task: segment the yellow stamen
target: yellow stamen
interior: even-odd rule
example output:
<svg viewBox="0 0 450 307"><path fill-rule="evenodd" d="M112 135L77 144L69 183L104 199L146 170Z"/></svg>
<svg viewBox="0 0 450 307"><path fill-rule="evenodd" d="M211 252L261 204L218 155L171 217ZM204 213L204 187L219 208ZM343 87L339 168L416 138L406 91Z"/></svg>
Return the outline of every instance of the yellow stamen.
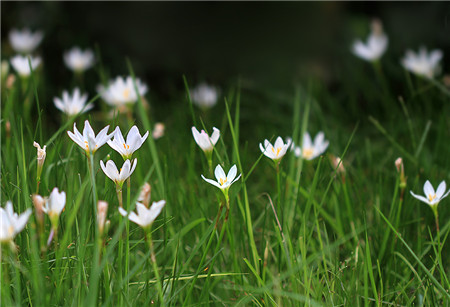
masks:
<svg viewBox="0 0 450 307"><path fill-rule="evenodd" d="M124 89L123 94L124 98L129 98L130 92L130 90L128 89Z"/></svg>
<svg viewBox="0 0 450 307"><path fill-rule="evenodd" d="M87 141L85 141L86 150L89 150L89 146Z"/></svg>
<svg viewBox="0 0 450 307"><path fill-rule="evenodd" d="M273 146L272 148L272 152L277 156L278 156L281 150L281 147L279 147L276 149L276 153L275 151L275 149Z"/></svg>
<svg viewBox="0 0 450 307"><path fill-rule="evenodd" d="M14 228L11 224L11 226L9 226L8 231L8 233L12 235L14 232Z"/></svg>
<svg viewBox="0 0 450 307"><path fill-rule="evenodd" d="M312 157L312 156L314 152L315 151L311 148L307 148L303 149L303 156L304 158L308 158Z"/></svg>
<svg viewBox="0 0 450 307"><path fill-rule="evenodd" d="M436 194L432 195L434 194L430 194L429 193L428 198L430 202L432 201L437 197Z"/></svg>
<svg viewBox="0 0 450 307"><path fill-rule="evenodd" d="M225 185L223 184L227 182L227 178L224 179L220 178L219 181L221 185Z"/></svg>
<svg viewBox="0 0 450 307"><path fill-rule="evenodd" d="M123 144L124 149L129 149L130 146L125 144Z"/></svg>

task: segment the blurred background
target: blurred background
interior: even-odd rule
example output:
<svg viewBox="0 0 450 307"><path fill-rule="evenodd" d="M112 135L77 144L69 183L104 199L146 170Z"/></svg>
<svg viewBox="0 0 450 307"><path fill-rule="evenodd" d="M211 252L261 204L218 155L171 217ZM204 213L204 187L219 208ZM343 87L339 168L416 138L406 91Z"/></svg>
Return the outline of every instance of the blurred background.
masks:
<svg viewBox="0 0 450 307"><path fill-rule="evenodd" d="M263 133L274 131L272 126L265 131L264 125L268 120L277 128L288 133L292 127L285 126L287 116L291 120L293 98L297 87L302 88L318 102L316 106L325 117L320 116L310 121L314 128L331 131L334 124L347 125L350 132L357 121L371 113L382 121L386 117L398 115L380 106L379 88L372 65L351 54L351 45L357 39L366 39L370 32L370 23L373 18L380 19L389 38L388 50L381 60L383 72L387 79L393 96L403 95L406 91L405 71L399 63L407 48L416 50L422 45L430 49L439 48L444 51L443 72L448 71L450 40L450 3L442 2L241 2L49 2L2 2L2 60L14 55L8 41L8 32L13 28L29 27L34 30L43 29L45 37L37 52L43 57L44 84L39 88L46 114L58 113L51 100L75 84L72 73L63 64L63 52L76 45L95 49L99 63L85 74L85 85L90 97L96 94L95 88L102 80L129 74L126 59L130 59L136 75L149 85L148 97L159 120L168 120L179 105L187 103L182 77L186 76L190 86L205 81L220 87L224 96L239 84L242 94L242 121L260 125ZM223 104L212 111L223 115ZM323 120L329 114L331 120Z"/></svg>

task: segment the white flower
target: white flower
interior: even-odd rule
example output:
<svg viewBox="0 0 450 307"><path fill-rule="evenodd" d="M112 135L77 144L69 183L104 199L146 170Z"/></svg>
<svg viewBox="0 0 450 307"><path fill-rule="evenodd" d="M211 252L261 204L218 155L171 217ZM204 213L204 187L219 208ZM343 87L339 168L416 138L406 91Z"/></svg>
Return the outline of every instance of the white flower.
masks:
<svg viewBox="0 0 450 307"><path fill-rule="evenodd" d="M128 216L128 219L144 228L147 228L152 225L152 224L156 218L161 212L166 203L165 199L157 202L153 202L151 207L149 208L138 202L136 203L137 215L134 211L129 213L121 207L119 207L119 213L124 217Z"/></svg>
<svg viewBox="0 0 450 307"><path fill-rule="evenodd" d="M32 32L26 28L21 31L17 29L10 30L9 37L10 43L12 47L16 52L25 53L30 53L35 50L38 45L39 45L43 38L43 32L41 31Z"/></svg>
<svg viewBox="0 0 450 307"><path fill-rule="evenodd" d="M64 208L66 203L66 193L63 191L59 192L57 187L55 187L46 201L43 210L46 214L48 214L51 220L55 218L57 219L60 215Z"/></svg>
<svg viewBox="0 0 450 307"><path fill-rule="evenodd" d="M137 164L137 159L134 159L132 163L127 159L124 163L122 167L119 172L115 164L112 160L108 160L105 167L105 165L102 160L100 163L101 167L104 172L111 180L115 182L117 186L122 187L123 184L126 179L131 176L135 169Z"/></svg>
<svg viewBox="0 0 450 307"><path fill-rule="evenodd" d="M83 113L88 111L95 107L93 103L86 104L88 96L87 94L81 95L79 88L75 88L71 96L67 91L63 91L62 98L54 97L54 103L56 107L61 111L70 116L76 115L81 112Z"/></svg>
<svg viewBox="0 0 450 307"><path fill-rule="evenodd" d="M443 56L442 51L437 49L432 51L428 53L426 48L422 47L417 54L410 50L407 51L405 56L402 60L402 64L404 68L414 73L415 74L429 78L433 78L440 70L439 63Z"/></svg>
<svg viewBox="0 0 450 307"><path fill-rule="evenodd" d="M264 147L261 142L259 145L261 150L264 155L271 159L275 161L279 161L286 153L291 144L291 140L288 139L287 143L284 143L283 139L281 137L277 137L274 146L266 139L265 141L264 139Z"/></svg>
<svg viewBox="0 0 450 307"><path fill-rule="evenodd" d="M411 195L417 199L421 201L426 203L431 206L437 206L440 201L444 198L447 197L450 192L450 190L445 193L446 189L446 185L445 181L442 181L439 185L436 191L434 189L430 182L427 180L424 185L423 192L424 190L425 197L420 195L417 195L410 191Z"/></svg>
<svg viewBox="0 0 450 307"><path fill-rule="evenodd" d="M108 135L107 132L109 128L109 125L104 128L99 132L96 137L93 130L88 121L86 119L85 124L82 135L76 128L76 123L74 123L74 134L70 131L67 132L70 138L83 149L85 150L87 155L93 154L103 145L110 139L111 139L114 133Z"/></svg>
<svg viewBox="0 0 450 307"><path fill-rule="evenodd" d="M303 135L302 147L295 147L294 154L298 157L302 156L305 160L311 160L317 157L323 153L327 148L330 142L325 140L323 132L319 132L314 139L313 143L310 136L307 132Z"/></svg>
<svg viewBox="0 0 450 307"><path fill-rule="evenodd" d="M33 211L29 208L19 216L18 214L13 212L13 206L11 201L7 201L5 208L0 208L0 243L8 242L12 241L17 233L23 230L32 212Z"/></svg>
<svg viewBox="0 0 450 307"><path fill-rule="evenodd" d="M213 107L217 102L218 96L218 92L217 88L214 87L206 84L207 83L204 83L200 84L196 87L190 90L190 95L193 103L200 107L205 109Z"/></svg>
<svg viewBox="0 0 450 307"><path fill-rule="evenodd" d="M10 61L12 66L19 75L23 77L28 77L31 73L30 69L29 60L30 58L31 66L32 70L35 71L38 66L39 66L41 62L41 58L39 57L25 56L17 55L10 59Z"/></svg>
<svg viewBox="0 0 450 307"><path fill-rule="evenodd" d="M230 169L228 173L228 175L226 175L222 167L218 164L215 169L215 176L217 181L211 180L213 179L209 179L205 178L202 174L201 176L205 181L221 189L226 191L229 187L241 177L241 173L236 179L237 169L236 165L233 165Z"/></svg>
<svg viewBox="0 0 450 307"><path fill-rule="evenodd" d="M68 68L75 72L83 72L88 69L94 65L95 59L93 51L89 49L83 51L78 47L74 47L64 53L64 62Z"/></svg>
<svg viewBox="0 0 450 307"><path fill-rule="evenodd" d="M379 59L383 55L387 48L388 42L388 38L383 32L382 25L380 21L376 20L372 22L372 29L371 33L368 38L366 44L365 44L360 40L355 41L353 45L353 53L357 56L367 61L375 61Z"/></svg>
<svg viewBox="0 0 450 307"><path fill-rule="evenodd" d="M138 96L134 86L133 80L131 76L129 76L125 79L118 77L114 80L110 81L107 87L101 86L103 85L98 86L97 90L105 102L114 107L119 107L128 104L134 103L138 100ZM140 96L144 96L147 91L147 86L140 81L139 79L135 79L137 88Z"/></svg>
<svg viewBox="0 0 450 307"><path fill-rule="evenodd" d="M195 141L201 148L204 152L210 152L212 151L220 136L220 130L214 127L213 128L213 132L211 136L211 137L203 130L202 129L200 133L195 127L192 127L191 129Z"/></svg>
<svg viewBox="0 0 450 307"><path fill-rule="evenodd" d="M133 126L128 133L126 143L119 127L115 129L113 138L107 142L110 147L115 150L125 159L130 159L132 155L136 150L140 148L148 136L149 132L148 131L142 136L141 136L137 127Z"/></svg>

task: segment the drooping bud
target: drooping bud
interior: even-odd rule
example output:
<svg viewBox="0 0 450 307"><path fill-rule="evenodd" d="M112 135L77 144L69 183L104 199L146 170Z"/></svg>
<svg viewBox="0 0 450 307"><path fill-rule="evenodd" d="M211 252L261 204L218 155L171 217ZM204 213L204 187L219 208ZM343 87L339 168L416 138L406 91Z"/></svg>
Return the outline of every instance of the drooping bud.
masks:
<svg viewBox="0 0 450 307"><path fill-rule="evenodd" d="M331 162L332 164L334 169L336 169L336 172L339 173L344 174L346 171L344 166L343 161L340 157L337 157L332 155L330 156Z"/></svg>
<svg viewBox="0 0 450 307"><path fill-rule="evenodd" d="M140 194L138 200L138 202L142 203L145 207L149 208L151 196L151 186L147 181L141 189Z"/></svg>
<svg viewBox="0 0 450 307"><path fill-rule="evenodd" d="M104 231L105 224L107 215L108 203L105 201L98 201L97 218L97 222L99 230L100 236L102 236Z"/></svg>
<svg viewBox="0 0 450 307"><path fill-rule="evenodd" d="M43 225L44 221L44 210L43 210L45 203L45 199L41 196L37 194L33 194L32 197L32 201L35 208L35 212L36 218L39 224L39 225Z"/></svg>

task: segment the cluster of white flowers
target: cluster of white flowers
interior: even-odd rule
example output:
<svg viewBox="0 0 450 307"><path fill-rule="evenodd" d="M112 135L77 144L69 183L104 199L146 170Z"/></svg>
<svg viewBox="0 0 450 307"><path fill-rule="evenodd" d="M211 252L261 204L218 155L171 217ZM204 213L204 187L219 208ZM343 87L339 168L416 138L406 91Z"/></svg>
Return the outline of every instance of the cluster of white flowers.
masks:
<svg viewBox="0 0 450 307"><path fill-rule="evenodd" d="M421 47L419 51L416 53L408 49L405 56L401 61L402 66L407 70L419 76L427 78L432 78L436 76L440 69L440 62L443 56L442 51L438 49L428 52L425 47ZM373 62L378 61L385 52L388 45L388 38L383 31L382 23L378 20L374 20L372 23L372 31L368 38L366 43L364 43L360 40L355 41L352 46L352 50L355 55L367 61Z"/></svg>

